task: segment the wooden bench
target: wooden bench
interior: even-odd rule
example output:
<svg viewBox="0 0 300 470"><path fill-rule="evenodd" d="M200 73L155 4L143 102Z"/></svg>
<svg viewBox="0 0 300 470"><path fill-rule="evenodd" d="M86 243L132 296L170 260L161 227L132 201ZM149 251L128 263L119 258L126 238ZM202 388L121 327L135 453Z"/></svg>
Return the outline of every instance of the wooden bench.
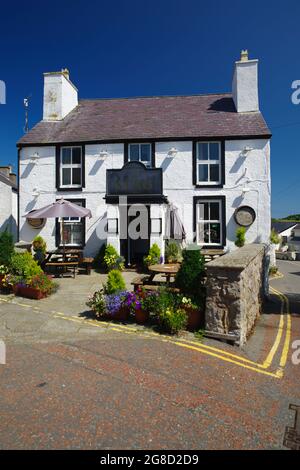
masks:
<svg viewBox="0 0 300 470"><path fill-rule="evenodd" d="M85 257L80 260L80 267L82 267L84 268L87 275L89 275L91 274L91 270L93 262L94 262L94 258L90 257Z"/></svg>
<svg viewBox="0 0 300 470"><path fill-rule="evenodd" d="M138 276L132 280L131 284L134 286L134 290L135 292L138 288L143 286L144 284L144 282L148 281L150 276L148 275L140 275L142 276Z"/></svg>
<svg viewBox="0 0 300 470"><path fill-rule="evenodd" d="M50 267L54 267L58 269L56 270L59 271L59 268L71 268L69 269L73 270L73 276L75 279L76 269L78 266L78 262L71 262L65 261L67 262L47 262L45 265L46 268ZM62 274L61 272L60 274Z"/></svg>
<svg viewBox="0 0 300 470"><path fill-rule="evenodd" d="M142 288L146 291L157 291L162 287L167 287L168 290L174 293L180 293L180 289L175 287L171 287L162 285L143 285Z"/></svg>

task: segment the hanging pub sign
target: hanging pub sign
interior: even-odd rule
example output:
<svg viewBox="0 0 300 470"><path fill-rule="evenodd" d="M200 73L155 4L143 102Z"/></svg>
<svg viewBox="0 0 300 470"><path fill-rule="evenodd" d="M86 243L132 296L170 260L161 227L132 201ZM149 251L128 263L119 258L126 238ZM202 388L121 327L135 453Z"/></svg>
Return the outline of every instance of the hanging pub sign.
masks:
<svg viewBox="0 0 300 470"><path fill-rule="evenodd" d="M249 206L239 206L241 207L237 208L234 214L234 217L237 224L244 227L248 227L252 225L255 220L256 216L254 209Z"/></svg>
<svg viewBox="0 0 300 470"><path fill-rule="evenodd" d="M130 196L162 196L163 187L162 186L162 168L146 168L141 162L128 162L120 169L111 169L107 170L107 179L106 198L125 195Z"/></svg>

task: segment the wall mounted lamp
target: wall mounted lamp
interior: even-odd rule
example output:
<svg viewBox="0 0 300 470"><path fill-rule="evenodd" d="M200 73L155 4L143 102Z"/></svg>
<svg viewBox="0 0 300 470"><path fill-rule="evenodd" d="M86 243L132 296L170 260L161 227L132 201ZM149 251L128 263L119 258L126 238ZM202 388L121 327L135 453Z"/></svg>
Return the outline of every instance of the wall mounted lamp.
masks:
<svg viewBox="0 0 300 470"><path fill-rule="evenodd" d="M242 151L242 155L246 157L253 149L253 148L249 146L245 146Z"/></svg>
<svg viewBox="0 0 300 470"><path fill-rule="evenodd" d="M174 147L173 147L169 149L168 154L170 157L175 157L178 152L178 150Z"/></svg>
<svg viewBox="0 0 300 470"><path fill-rule="evenodd" d="M40 191L36 188L34 188L32 194L33 197L36 198L40 195Z"/></svg>
<svg viewBox="0 0 300 470"><path fill-rule="evenodd" d="M36 164L36 162L37 164L40 157L39 153L37 152L36 152L32 155L31 156L30 163Z"/></svg>
<svg viewBox="0 0 300 470"><path fill-rule="evenodd" d="M107 150L105 149L101 149L99 155L100 159L105 159L109 154Z"/></svg>

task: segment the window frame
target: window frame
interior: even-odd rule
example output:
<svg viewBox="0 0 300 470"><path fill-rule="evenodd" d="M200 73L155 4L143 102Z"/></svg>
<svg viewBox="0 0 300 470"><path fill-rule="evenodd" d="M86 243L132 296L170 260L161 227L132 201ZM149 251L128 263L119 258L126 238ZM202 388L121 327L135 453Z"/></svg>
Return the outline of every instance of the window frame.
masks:
<svg viewBox="0 0 300 470"><path fill-rule="evenodd" d="M56 145L56 187L57 191L64 191L68 192L73 191L81 191L85 186L85 145L77 143L72 144L67 143L63 145ZM63 168L68 168L68 167L72 169L76 167L82 169L80 174L81 178L81 185L62 185L63 179L62 181ZM81 148L81 164L62 164L62 151L66 148Z"/></svg>
<svg viewBox="0 0 300 470"><path fill-rule="evenodd" d="M81 146L77 146L73 145L75 146L61 146L60 149L60 187L63 188L78 188L82 187L82 148ZM71 184L65 185L63 183L63 170L65 169L69 169L71 170ZM80 184L72 184L73 177L73 173L72 170L75 168L80 168ZM63 150L66 149L70 149L71 151L71 163L67 164L63 163ZM73 164L72 160L73 158L73 150L79 148L80 150L80 164Z"/></svg>
<svg viewBox="0 0 300 470"><path fill-rule="evenodd" d="M204 249L208 249L223 248L226 246L226 200L225 196L194 196L194 242L199 246ZM214 223L220 223L220 243L203 243L203 244L199 242L199 236L198 227L200 222L198 219L199 203L208 203L211 202L219 202L220 219ZM213 223L215 222L209 219L202 222L204 223Z"/></svg>
<svg viewBox="0 0 300 470"><path fill-rule="evenodd" d="M75 219L80 219L80 222L76 220L71 220L65 221L65 225L77 223L82 225L82 244L75 244L73 243L69 244L65 244L66 247L71 248L84 248L86 243L86 220L83 216L83 218L77 218ZM56 247L60 248L64 246L61 240L61 218L56 218ZM71 199L65 199L71 202L76 204L80 203L82 207L86 207L86 200L84 199L75 199L69 198Z"/></svg>
<svg viewBox="0 0 300 470"><path fill-rule="evenodd" d="M195 187L204 188L222 188L225 183L225 139L198 139L193 141L193 183ZM219 160L198 160L198 144L211 144L215 143L219 144ZM205 181L203 182L199 181L199 177L198 170L200 164L205 164L209 166L214 164L218 164L219 168L219 178L218 182L210 181Z"/></svg>
<svg viewBox="0 0 300 470"><path fill-rule="evenodd" d="M132 141L134 142L130 142L126 143L124 151L124 163L131 162L139 162L143 164L147 168L155 168L155 144L154 142L146 141L137 141L139 142ZM141 159L141 145L149 145L150 147L150 156L149 165L145 165L145 164ZM133 145L139 145L139 160L130 160L130 146Z"/></svg>

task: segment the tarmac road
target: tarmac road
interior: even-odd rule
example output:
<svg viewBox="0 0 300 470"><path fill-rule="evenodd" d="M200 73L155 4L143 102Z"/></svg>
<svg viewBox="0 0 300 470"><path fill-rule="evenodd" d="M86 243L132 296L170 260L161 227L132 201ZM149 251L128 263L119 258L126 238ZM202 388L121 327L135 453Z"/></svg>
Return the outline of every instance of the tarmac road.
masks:
<svg viewBox="0 0 300 470"><path fill-rule="evenodd" d="M16 298L0 296L0 337L6 342L6 365L0 365L0 449L255 449L285 449L283 442L286 426L293 427L295 412L288 408L290 404L300 405L300 365L291 363L293 341L300 338L300 314L299 303L300 283L300 263L281 261L279 266L285 277L272 280L271 284L276 290L287 294L289 301L278 294L272 294L254 334L243 350L212 340L198 341L190 335L173 339L157 335L144 328L136 328L132 325L110 325L88 320L75 314L51 310L49 305Z"/></svg>

